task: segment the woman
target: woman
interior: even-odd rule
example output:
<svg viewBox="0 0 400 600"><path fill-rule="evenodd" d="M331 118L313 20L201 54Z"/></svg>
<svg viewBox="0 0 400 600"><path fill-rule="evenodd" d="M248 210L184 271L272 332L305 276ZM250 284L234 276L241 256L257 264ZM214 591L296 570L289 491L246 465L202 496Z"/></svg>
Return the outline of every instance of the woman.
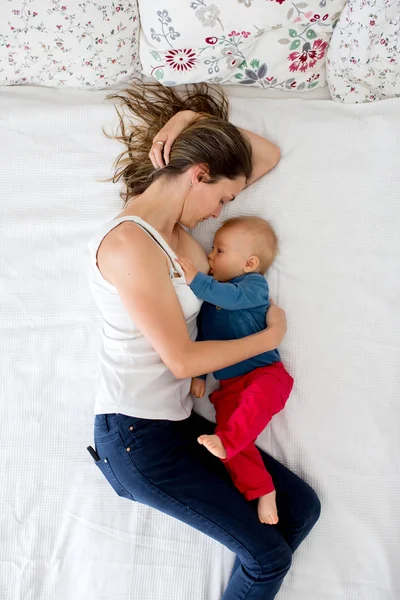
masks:
<svg viewBox="0 0 400 600"><path fill-rule="evenodd" d="M218 217L224 204L231 201L248 185L271 170L279 160L279 149L263 138L235 127L227 121L227 103L222 95L211 96L206 87L198 86L182 99L171 89L139 85L114 98L122 102L125 114L120 113L121 139L128 148L118 159L115 180L122 177L126 185L125 207L118 217L103 227L91 241L92 271L92 291L103 318L103 341L100 359L101 379L95 406L95 451L90 448L97 465L119 496L146 504L175 517L214 538L236 553L238 558L223 600L269 600L275 597L290 566L293 552L307 535L319 517L320 505L313 489L267 454L261 454L275 484L279 521L277 525L260 524L255 507L246 501L233 485L222 463L197 443L197 436L214 430L214 425L192 412L192 402L189 392L191 377L228 366L278 346L286 331L285 314L274 305L267 313L267 328L262 332L239 340L196 342L196 318L201 304L186 284L177 256L185 256L203 272L208 272L208 262L203 249L181 226L192 228L205 219ZM126 120L136 114L143 122L126 128Z"/></svg>

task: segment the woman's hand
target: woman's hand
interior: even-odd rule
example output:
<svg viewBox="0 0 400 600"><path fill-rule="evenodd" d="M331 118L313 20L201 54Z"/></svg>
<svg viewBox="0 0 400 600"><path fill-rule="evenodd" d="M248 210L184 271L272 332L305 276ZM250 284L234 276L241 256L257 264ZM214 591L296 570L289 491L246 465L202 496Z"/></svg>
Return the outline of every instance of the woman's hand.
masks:
<svg viewBox="0 0 400 600"><path fill-rule="evenodd" d="M177 257L176 262L178 262L182 268L184 272L186 281L188 285L190 285L197 274L198 273L198 269L187 259L182 257L183 258L178 258Z"/></svg>
<svg viewBox="0 0 400 600"><path fill-rule="evenodd" d="M287 324L285 312L282 309L275 305L271 299L271 305L267 311L266 320L267 328L265 331L268 335L268 339L271 340L271 333L273 332L276 337L276 346L277 348L285 336L287 329Z"/></svg>
<svg viewBox="0 0 400 600"><path fill-rule="evenodd" d="M152 146L149 155L150 160L155 168L161 168L168 165L171 147L178 136L190 123L196 114L194 111L188 110L177 112L154 137Z"/></svg>

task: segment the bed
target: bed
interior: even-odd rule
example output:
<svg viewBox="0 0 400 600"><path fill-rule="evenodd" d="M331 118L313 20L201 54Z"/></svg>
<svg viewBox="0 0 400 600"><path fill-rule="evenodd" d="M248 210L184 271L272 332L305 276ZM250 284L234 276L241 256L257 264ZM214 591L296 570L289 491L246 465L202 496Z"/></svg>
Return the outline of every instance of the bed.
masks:
<svg viewBox="0 0 400 600"><path fill-rule="evenodd" d="M165 515L118 497L102 478L85 448L92 442L93 399L96 383L101 323L88 286L88 240L95 228L121 211L119 187L107 181L120 145L102 135L102 126L111 133L117 122L112 104L104 100L107 92L29 87L0 87L0 206L1 216L0 295L1 401L1 499L0 598L17 600L220 600L235 557L216 542ZM400 101L395 99L355 106L312 97L266 98L265 93L237 86L228 88L232 121L273 139L282 148L282 159L276 170L244 192L216 221L200 225L193 233L207 249L220 220L248 212L270 219L280 236L281 252L268 277L273 297L288 313L288 333L282 345L282 357L295 379L295 388L286 408L259 438L259 444L315 487L322 501L322 517L298 552L278 597L283 600L396 600L400 597L398 500L400 493L399 455L400 323ZM197 410L213 420L213 409L206 399L196 403Z"/></svg>

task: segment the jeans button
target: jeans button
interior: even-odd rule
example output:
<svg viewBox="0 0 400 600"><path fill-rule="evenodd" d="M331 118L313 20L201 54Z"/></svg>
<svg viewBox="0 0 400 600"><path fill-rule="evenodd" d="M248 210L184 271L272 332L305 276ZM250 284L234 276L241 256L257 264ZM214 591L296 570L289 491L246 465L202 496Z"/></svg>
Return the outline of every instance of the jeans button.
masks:
<svg viewBox="0 0 400 600"><path fill-rule="evenodd" d="M133 425L132 427L131 425L129 428L130 431L133 431L134 429Z"/></svg>

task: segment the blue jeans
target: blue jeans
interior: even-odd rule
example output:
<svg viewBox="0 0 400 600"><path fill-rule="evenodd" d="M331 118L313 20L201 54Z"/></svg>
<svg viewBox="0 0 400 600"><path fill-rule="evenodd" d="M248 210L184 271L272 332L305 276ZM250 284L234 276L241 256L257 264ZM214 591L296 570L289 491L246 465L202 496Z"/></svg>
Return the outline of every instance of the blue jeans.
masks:
<svg viewBox="0 0 400 600"><path fill-rule="evenodd" d="M297 476L270 456L262 452L263 460L275 484L279 523L275 526L260 523L256 510L257 501L247 502L234 486L222 462L209 453L196 439L201 434L214 432L214 425L193 412L189 418L179 421L141 419L118 414L96 416L94 436L97 455L93 454L96 464L118 495L153 507L182 521L220 542L237 555L237 560L229 583L221 600L272 600L276 595L291 564L292 554L314 526L320 514L320 503L314 491Z"/></svg>

